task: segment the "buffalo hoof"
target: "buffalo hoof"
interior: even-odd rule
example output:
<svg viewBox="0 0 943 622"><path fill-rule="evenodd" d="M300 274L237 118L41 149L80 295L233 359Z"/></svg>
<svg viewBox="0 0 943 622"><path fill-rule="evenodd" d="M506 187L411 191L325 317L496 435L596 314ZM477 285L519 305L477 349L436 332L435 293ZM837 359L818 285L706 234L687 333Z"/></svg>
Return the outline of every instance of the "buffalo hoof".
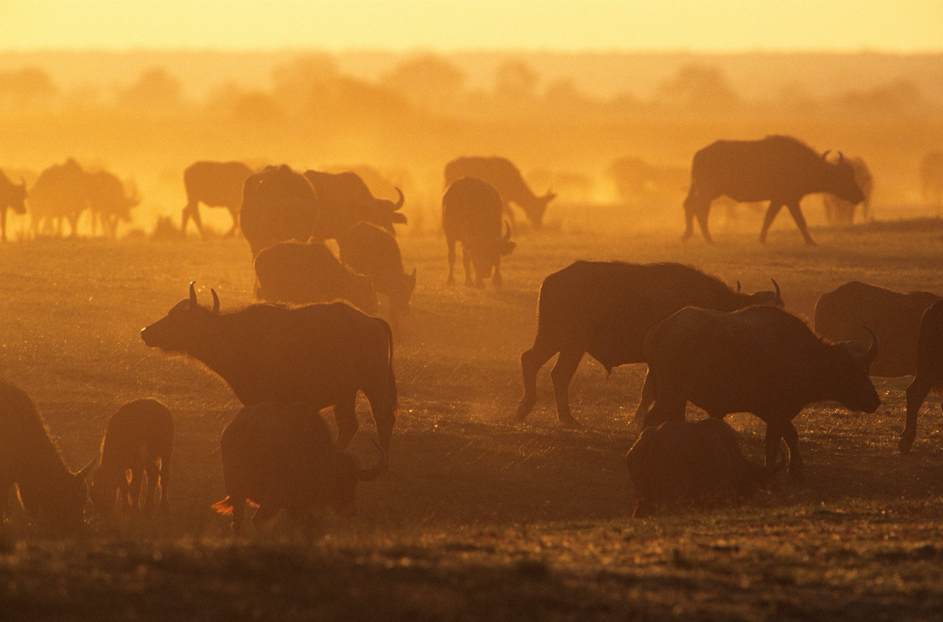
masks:
<svg viewBox="0 0 943 622"><path fill-rule="evenodd" d="M519 405L516 415L514 418L517 423L523 423L526 418L530 413L533 409L535 402L524 402L522 401Z"/></svg>
<svg viewBox="0 0 943 622"><path fill-rule="evenodd" d="M789 479L791 483L796 485L800 485L805 483L805 478L804 471L800 469L792 469L792 467L789 471Z"/></svg>
<svg viewBox="0 0 943 622"><path fill-rule="evenodd" d="M915 438L915 436L903 435L899 440L898 444L898 448L899 452L903 455L909 454L912 448Z"/></svg>
<svg viewBox="0 0 943 622"><path fill-rule="evenodd" d="M571 429L583 429L583 425L573 418L569 417L570 418L561 418L560 423L565 427Z"/></svg>

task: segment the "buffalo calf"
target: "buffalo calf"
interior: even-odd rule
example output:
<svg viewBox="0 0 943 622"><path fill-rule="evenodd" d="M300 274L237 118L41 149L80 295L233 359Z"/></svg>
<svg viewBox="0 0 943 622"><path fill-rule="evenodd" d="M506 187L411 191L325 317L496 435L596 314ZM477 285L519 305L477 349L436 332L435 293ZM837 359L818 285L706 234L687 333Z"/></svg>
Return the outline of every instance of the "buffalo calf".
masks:
<svg viewBox="0 0 943 622"><path fill-rule="evenodd" d="M120 499L121 506L127 511L142 511L140 497L145 474L147 482L143 511L149 511L154 507L156 490L160 485L160 504L165 510L169 505L168 489L174 430L173 416L167 407L155 399L140 399L122 405L112 416L106 426L101 446L99 464L90 481L90 493L97 510L107 515L114 509L116 496Z"/></svg>

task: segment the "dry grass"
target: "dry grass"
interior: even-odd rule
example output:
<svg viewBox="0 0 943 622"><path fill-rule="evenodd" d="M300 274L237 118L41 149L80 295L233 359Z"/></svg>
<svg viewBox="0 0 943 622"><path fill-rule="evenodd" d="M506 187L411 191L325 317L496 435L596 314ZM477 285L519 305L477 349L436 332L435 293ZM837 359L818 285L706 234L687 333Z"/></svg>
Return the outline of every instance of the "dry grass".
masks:
<svg viewBox="0 0 943 622"><path fill-rule="evenodd" d="M628 426L641 384L641 368L618 368L608 380L599 364L585 360L572 383L573 414L587 427L576 431L557 427L546 368L538 378L539 404L524 426L509 423L521 391L518 357L534 337L536 292L544 276L578 258L687 261L754 291L778 279L789 309L810 317L816 297L847 280L860 279L891 287L943 292L943 245L935 222L918 227L880 226L813 232L822 247L805 248L793 230L775 233L766 248L754 242L754 234L720 234L716 248L665 234L550 233L523 237L505 267L504 291L445 287L445 241L435 236L401 238L407 267L418 266L419 283L395 358L402 408L393 439L390 473L359 490L359 517L350 521L328 518L321 537L303 537L284 520L270 532L231 543L225 520L208 509L222 494L217 437L240 406L226 385L196 364L145 348L137 332L186 296L187 283L194 279L208 305L210 286L218 291L225 311L251 302L252 276L247 246L240 240L144 242L46 241L0 245L0 376L24 387L36 400L69 465L77 469L95 454L106 419L122 402L151 395L163 400L177 416L177 442L169 516L106 522L94 516L84 534L64 541L33 529L18 514L0 530L0 611L5 619L351 619L700 619L763 620L824 619L923 619L942 616L943 449L939 398L928 400L912 456L898 457L895 441L903 420L905 379L876 381L884 403L875 415L857 415L823 403L796 419L808 467L806 486L783 485L744 508L639 521L627 518L633 497L622 458L635 438ZM759 455L762 426L751 416L730 417L754 457ZM373 422L363 403L354 450L372 457Z"/></svg>

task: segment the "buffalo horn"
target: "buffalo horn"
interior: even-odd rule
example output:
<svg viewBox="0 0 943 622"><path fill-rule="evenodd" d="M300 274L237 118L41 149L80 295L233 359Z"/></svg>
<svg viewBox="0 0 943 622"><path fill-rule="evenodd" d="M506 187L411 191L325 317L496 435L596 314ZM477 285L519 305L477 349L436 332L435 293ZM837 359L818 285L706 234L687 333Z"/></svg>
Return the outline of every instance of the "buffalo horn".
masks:
<svg viewBox="0 0 943 622"><path fill-rule="evenodd" d="M867 352L863 355L863 359L870 365L877 357L879 350L879 344L877 335L875 334L873 330L866 326L862 326L863 329L868 332L871 338L871 342Z"/></svg>
<svg viewBox="0 0 943 622"><path fill-rule="evenodd" d="M827 157L830 152L830 150L826 150L822 155L822 160L827 159Z"/></svg>
<svg viewBox="0 0 943 622"><path fill-rule="evenodd" d="M213 303L212 312L216 314L219 310L220 305L218 296L214 289L211 289L211 293L213 298Z"/></svg>
<svg viewBox="0 0 943 622"><path fill-rule="evenodd" d="M191 281L189 289L189 300L191 309L195 309L198 305L197 297L195 290L195 282Z"/></svg>
<svg viewBox="0 0 943 622"><path fill-rule="evenodd" d="M739 280L737 280L736 283L736 293L740 293L741 291L741 284Z"/></svg>
<svg viewBox="0 0 943 622"><path fill-rule="evenodd" d="M371 468L367 469L360 469L358 472L358 479L361 481L370 481L375 479L387 469L387 456L382 447L375 440L373 441L377 448L379 453L379 458L377 464Z"/></svg>
<svg viewBox="0 0 943 622"><path fill-rule="evenodd" d="M775 290L776 297L779 302L782 302L781 292L780 287L776 281L774 281L776 280L771 278L771 282L773 283Z"/></svg>
<svg viewBox="0 0 943 622"><path fill-rule="evenodd" d="M842 163L844 160L843 154L840 150L838 153L839 156L838 163Z"/></svg>
<svg viewBox="0 0 943 622"><path fill-rule="evenodd" d="M400 209L404 204L404 196L402 192L399 187L395 187L395 189L398 193L399 197L398 201L394 205L393 210L396 211Z"/></svg>

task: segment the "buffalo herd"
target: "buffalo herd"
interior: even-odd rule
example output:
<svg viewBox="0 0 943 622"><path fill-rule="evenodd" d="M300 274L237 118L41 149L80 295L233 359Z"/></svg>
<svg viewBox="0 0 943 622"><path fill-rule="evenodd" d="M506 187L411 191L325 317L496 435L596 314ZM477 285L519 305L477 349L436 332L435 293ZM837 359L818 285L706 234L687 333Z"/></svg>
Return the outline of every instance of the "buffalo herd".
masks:
<svg viewBox="0 0 943 622"><path fill-rule="evenodd" d="M748 499L787 465L791 480L803 481L803 464L793 419L812 403L832 400L853 411L875 412L881 403L870 376L915 376L907 391L906 426L898 446L903 454L913 447L919 409L931 389L943 390L943 301L928 292L900 293L853 281L821 296L815 308L814 328L786 310L780 288L749 293L682 263L576 262L544 278L538 298L534 345L520 356L524 387L515 419L522 423L537 404L537 372L556 355L550 375L560 424L580 427L570 408L568 384L586 353L609 371L620 365L646 363L648 370L633 422L642 431L626 458L640 517L677 505L729 503ZM401 190L396 201L376 197L355 172L296 171L286 164L254 170L238 162L196 162L183 172L187 199L181 222L184 231L191 220L203 235L199 206L226 208L251 251L259 303L224 312L214 289L211 308L199 304L193 282L188 296L140 332L144 345L195 359L224 380L244 405L220 438L226 497L212 508L231 517L234 534L242 533L246 502L260 506L251 522L262 529L283 509L304 518L329 510L353 515L355 486L386 473L398 410L393 346L416 284L416 271L405 270L395 228L408 224ZM66 469L29 396L12 385L0 384L0 494L16 484L26 512L67 534L81 526L87 495L104 515L118 503L128 512L144 512L167 505L174 425L170 410L154 399L136 400L121 407L108 421L99 456L76 474ZM813 244L798 203L805 194L827 192L852 206L866 199L867 169L838 153L832 159L787 136L772 136L756 141L717 141L694 154L689 193L683 204L689 238L696 219L707 242L710 202L724 195L736 201L769 201L760 241L781 208L786 206L807 243ZM451 285L457 244L461 241L466 285L502 284L501 259L515 249L512 204L523 211L533 229L540 229L552 192L535 196L511 161L494 157L463 157L447 163L441 208ZM111 235L138 199L110 172L87 172L72 159L44 171L29 192L0 173L0 208L22 213L28 200L37 229L59 230L65 221L74 235L84 209ZM756 465L741 453L736 432L723 421L727 414L749 412L765 423L765 466ZM345 450L358 430L356 403L361 391L369 402L376 428L378 459L366 469ZM318 411L332 407L338 433L334 438ZM378 318L378 293L389 299L390 321ZM688 402L707 413L705 420L686 422Z"/></svg>

